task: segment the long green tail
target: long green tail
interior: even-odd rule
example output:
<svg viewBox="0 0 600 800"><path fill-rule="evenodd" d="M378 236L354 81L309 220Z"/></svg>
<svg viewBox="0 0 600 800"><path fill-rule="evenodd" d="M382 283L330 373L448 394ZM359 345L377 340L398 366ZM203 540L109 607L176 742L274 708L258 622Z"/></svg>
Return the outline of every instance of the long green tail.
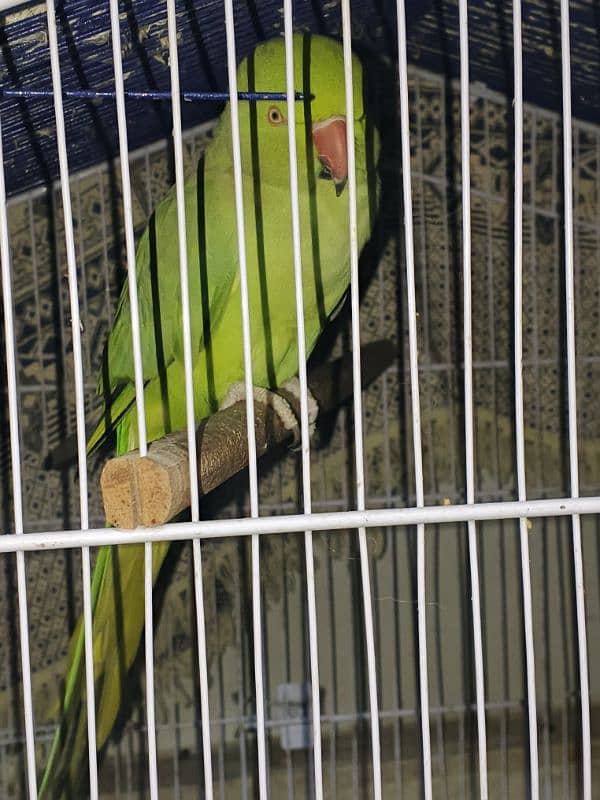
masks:
<svg viewBox="0 0 600 800"><path fill-rule="evenodd" d="M91 597L93 620L93 640L97 747L100 751L109 737L120 709L125 680L138 650L144 626L144 545L126 545L100 547L92 578ZM84 630L81 617L73 634L70 646L70 665L67 675L59 725L53 741L49 758L42 779L39 792L39 800L80 800L88 771L87 713L86 706ZM169 547L168 542L153 546L153 582L155 581ZM119 425L117 429L117 455L127 451L127 438L125 426Z"/></svg>
<svg viewBox="0 0 600 800"><path fill-rule="evenodd" d="M65 754L69 751L68 742L78 727L76 713L80 711L82 702L85 702L84 671L84 640L83 619L80 617L72 637L70 647L70 666L67 676L59 727L56 731L38 794L40 800L58 798L62 795L69 797L76 787L67 785L67 779L65 773ZM98 596L106 571L107 560L110 556L110 547L102 547L99 551L92 578L91 596L92 614L95 610Z"/></svg>

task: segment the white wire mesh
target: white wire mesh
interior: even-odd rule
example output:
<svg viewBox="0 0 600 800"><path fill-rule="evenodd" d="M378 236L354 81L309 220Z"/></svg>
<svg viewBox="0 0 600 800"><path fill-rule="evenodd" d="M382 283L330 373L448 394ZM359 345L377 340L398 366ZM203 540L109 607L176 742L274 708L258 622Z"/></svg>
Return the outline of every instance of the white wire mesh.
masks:
<svg viewBox="0 0 600 800"><path fill-rule="evenodd" d="M521 3L516 1L513 8L513 23L515 82L515 145L514 260L515 284L514 288L515 328L515 410L517 491L519 500L526 500L525 444L523 394L522 354L522 255L523 239L522 235L523 151L523 116ZM527 519L522 517L519 522L526 659L531 797L539 798L539 773L537 708L530 566L529 539Z"/></svg>
<svg viewBox="0 0 600 800"><path fill-rule="evenodd" d="M409 323L409 337L412 427L414 456L416 501L417 507L423 507L424 501L421 432L420 401L416 320L415 274L414 263L412 195L410 164L410 136L408 101L408 77L406 59L406 16L404 3L400 2L397 7L399 54L399 65L402 141L403 196L405 224L407 286L407 300ZM425 526L421 521L417 527L417 556L419 667L419 682L421 721L421 737L423 756L424 795L429 800L432 796L430 725L426 619L425 578Z"/></svg>
<svg viewBox="0 0 600 800"><path fill-rule="evenodd" d="M571 484L568 488L556 481L543 456L549 451L541 426L531 426L531 420L549 409L540 409L541 387L516 432L517 449L520 451L517 492L505 477L511 475L502 452L509 428L497 422L505 407L507 376L512 368L492 299L484 314L477 274L474 273L472 286L465 282L465 299L473 293L473 352L469 346L469 336L465 336L465 395L471 397L464 412L468 430L465 451L471 467L466 468L466 505L461 504L461 460L463 433L459 431L455 404L445 418L440 412L436 381L447 380L450 388L461 380L450 335L444 341L448 352L437 350L436 329L447 326L450 329L461 311L453 308L449 238L452 232L444 209L453 204L444 170L425 164L425 126L430 123L420 104L428 92L442 102L440 83L433 75L413 74L410 81L402 55L405 53L405 35L399 34L410 367L386 371L380 390L369 390L361 399L358 337L367 340L374 334L370 326L375 311L379 333L398 336L393 321L385 318L391 283L381 269L379 295L376 301L370 294L363 305L362 330L359 331L356 243L353 244L353 334L355 356L355 447L346 447L338 429L332 450L338 445L342 464L354 450L359 468L357 470L357 511L349 510L354 488L333 480L328 455L308 451L306 403L302 409L303 449L302 448L301 481L304 514L293 514L297 509L286 488L290 482L285 465L276 472L279 494L273 492L269 477L259 484L256 464L250 468L250 518L239 520L200 521L196 509L192 523L174 524L150 533L107 533L92 497L91 529L84 533L87 524L71 532L52 532L53 527L68 528L63 519L26 512L25 529L39 531L24 538L17 533L0 539L0 552L16 552L23 568L19 574L19 590L24 589L24 552L93 546L108 542L148 542L160 538L175 540L194 538L194 590L198 616L194 620L200 649L196 653L201 699L206 796L212 792L211 747L215 754L215 786L222 797L231 790L227 775L232 756L227 748L238 732L237 743L241 796L250 796L250 776L254 774L252 747L248 750L254 726L258 727L258 783L260 796L319 796L326 788L332 796L361 796L370 789L377 796L411 796L404 758L410 757L411 742L404 729L414 723L418 699L406 687L419 664L421 727L416 739L423 745L423 787L425 796L437 796L438 790L447 796L468 796L470 753L476 752L474 734L467 728L471 717L479 722L479 796L486 797L485 774L501 776L502 796L520 792L522 785L514 774L514 717L520 710L520 696L514 686L527 673L530 732L518 749L531 752L531 792L537 794L538 760L547 795L553 791L552 767L556 767L555 737L550 730L554 711L550 701L544 704L544 748L537 754L535 701L544 692L546 677L538 677L537 692L532 658L534 638L546 663L555 663L556 631L547 621L545 633L541 620L557 609L556 619L562 618L565 639L571 645L578 639L581 693L583 796L591 796L591 737L587 712L588 655L583 604L582 539L593 536L594 517L580 518L580 514L598 514L600 501L595 497L578 497L577 466L594 461L592 448L577 450L576 428L571 431ZM515 197L515 288L522 283L524 318L531 318L536 331L525 331L524 350L524 398L531 397L531 373L536 372L535 385L544 386L544 380L557 382L557 377L546 377L554 369L552 356L540 356L537 342L535 356L528 349L531 340L543 337L543 312L532 312L532 304L547 302L530 281L538 257L536 238L547 222L555 237L559 220L556 198L546 206L546 195L536 193L536 148L552 163L558 140L556 119L545 112L524 108L518 90L515 103L515 135L523 135L527 145L527 170L519 172L519 187L527 192L523 207L523 249L517 244L522 199ZM280 730L292 725L285 709L278 720L275 687L278 674L282 684L291 682L302 673L294 662L301 649L304 606L308 609L309 648L297 660L310 665L302 676L310 681L313 714L313 771L303 784L295 761L288 750L284 767L286 787L281 789L278 781L277 747ZM148 637L147 663L155 662L157 681L154 687L152 669L146 687L151 699L156 695L156 724L150 710L151 793L156 797L162 768L161 742L168 741L173 762L173 793L182 792L181 751L193 740L198 719L179 720L180 706L170 708L167 722L161 721L163 691L159 644L152 648L152 637ZM473 230L465 229L465 239L478 257L484 251L490 287L498 287L496 242L506 198L497 196L488 175L484 188L476 171L472 177ZM494 136L498 136L491 113L479 125L479 108L502 108L502 100L490 94L472 92L468 103L465 80L463 83L463 127L470 125L480 140L463 145L463 198L469 199L468 170L465 171L467 153L488 148L488 169ZM101 306L104 330L111 316L111 299L109 290L111 248L106 225L107 189L101 170L72 179L78 184L75 215L84 220L86 181L100 187L100 217L103 231L97 262L105 274ZM153 169L164 170L149 150L131 165L133 187L129 215L129 254L133 245L133 224L136 213L141 223L161 193ZM239 537L252 536L253 655L248 641L244 644L244 622L249 622L242 607L243 559L236 560L229 550L230 570L221 565L221 577L214 565L220 547L235 546ZM469 523L471 579L474 579L473 568L479 566L481 583L481 606L465 607L454 591L440 604L450 578L445 571L457 578L465 574L465 554L458 549L451 558L451 542L459 541L458 526ZM213 630L219 598L212 598L209 587L220 593L219 581L231 579L238 587L235 656L221 648ZM454 700L448 698L447 683L452 684L447 652L461 649L467 659L475 644L478 693L455 692ZM520 566L512 538L516 526L500 520L520 520L527 655L521 653L509 632L507 619L518 620L519 610L515 607ZM354 584L345 583L334 549L342 542L344 529L359 530L360 577ZM573 608L567 598L568 574L561 572L562 561L567 563L559 516L573 517L574 568L576 578L576 631L567 620ZM131 743L136 736L131 732L115 761L114 785L133 794L134 763L144 745ZM567 700L558 718L561 741L560 781L564 796L571 796L575 786L569 763L572 734ZM398 444L393 407L399 394L411 391L413 453L404 443ZM16 391L21 399L38 394L42 397L45 432L51 418L48 397L55 391L53 377L34 391L19 368L19 340L17 336ZM452 607L465 630L482 618L482 641L468 645L468 636L454 638L443 630L446 607ZM575 353L572 314L568 321L572 334L568 349L571 425L576 407L574 364L583 364L593 371L595 354L588 363ZM272 579L274 553L280 546L282 576L279 588L281 602L275 600L263 586L264 602L261 603L261 571L267 570L266 587ZM573 253L578 241L570 241L567 252L568 309L579 308L576 285L578 273L573 265ZM178 112L174 103L175 166L180 187L186 155ZM489 664L496 656L494 635L498 634L521 667L516 676L512 667ZM233 41L233 5L226 5L230 89L235 92L235 50ZM367 678L358 666L337 664L345 647L352 646L358 663L361 658L361 642L367 636ZM415 594L403 594L416 573L404 527L417 525L417 585ZM289 560L293 532L305 532L305 550L300 561L308 579ZM169 4L171 76L175 93L177 75L174 4ZM567 207L565 216L574 221L568 227L574 233L579 229L597 237L598 220L578 222L577 211ZM586 135L598 151L600 136L590 127L576 127L576 164L578 146L584 147ZM352 606L356 626L354 641L343 632L341 605ZM411 642L410 619L403 615L402 604L417 601L416 643ZM567 655L561 679L572 688L576 670L572 646ZM75 358L87 383L81 382L77 405L80 413L83 406L83 390L92 391L92 375L84 375L85 365L81 354ZM243 216L241 212L241 169L237 166L238 223L240 220L240 258L244 248ZM32 761L33 719L26 710L29 777L35 773ZM351 765L350 795L344 793L343 748L349 747ZM27 197L27 227L31 239L37 194ZM406 454L405 470L414 472L415 481L400 482L399 453ZM36 327L41 328L41 289L34 280ZM389 563L376 556L378 536L394 556ZM80 261L87 275L86 238L79 228ZM353 705L347 701L361 693L351 687L352 678L342 674L345 666L365 695ZM557 597L541 600L553 579L562 587ZM446 247L433 254L437 241L429 244L428 235L447 236ZM215 686L208 688L209 660L216 653ZM362 720L368 721L372 731L371 748L360 733ZM473 402L477 397L489 399L491 416L487 416ZM582 484L594 488L594 471L584 466ZM443 109L436 119L442 141L448 132L443 130L447 117ZM571 144L565 141L565 176L570 172ZM142 178L144 200L136 198L136 169ZM384 431L380 440L371 434L379 430L372 419L379 414ZM543 530L543 548L530 533L533 520L535 529ZM346 45L349 43L349 3L344 6ZM386 589L388 587L395 608L393 615L386 611ZM380 747L379 730L385 742L392 742L391 768L385 745ZM146 586L146 612L151 611L151 581ZM302 576L303 591L292 588L295 573ZM200 562L200 538L208 552L204 565ZM291 215L296 239L300 235L297 213ZM490 764L485 764L485 714ZM146 576L149 577L151 545L146 546ZM352 169L349 183L349 205L352 214L353 191ZM433 270L442 288L426 277L426 269ZM290 30L291 4L285 5L287 32ZM242 306L248 323L247 296L242 288ZM507 605L496 612L491 609L499 597ZM528 478L529 496L547 499L526 501L525 478ZM275 642L277 628L286 632L281 645ZM1 741L2 769L5 770L7 749ZM256 693L252 689L251 659L254 658ZM414 115L410 125L411 141L416 152L409 151L409 111ZM301 285L297 282L299 320L301 320ZM496 461L496 472L474 471L483 464L487 470ZM472 547L476 526L481 552ZM589 586L586 601L593 604L597 599ZM95 311L84 306L84 317L93 319ZM328 640L321 639L323 626L330 626ZM252 375L246 370L246 388L250 392ZM321 768L321 733L327 731L323 741L323 769ZM268 534L277 533L277 545L270 543ZM185 221L180 218L179 236L181 241ZM366 476L362 474L363 440ZM470 318L469 303L465 303L465 318ZM518 385L520 358L515 358ZM439 270L430 263L441 257ZM264 517L258 518L259 496ZM288 71L288 103L292 89ZM257 721L250 711L255 700ZM387 738L387 727L391 723L392 739ZM327 531L326 539L320 540L319 531ZM557 548L551 559L547 547ZM359 589L357 598L352 595L352 586ZM327 687L321 701L321 682ZM169 638L173 666L173 638ZM349 129L349 151L354 143ZM294 152L293 136L290 136L290 151ZM254 429L249 416L249 437ZM44 270L44 264L36 264L36 271ZM135 212L138 201L144 213ZM445 440L436 448L435 438ZM235 710L229 697L235 694ZM248 342L250 324L245 324ZM364 600L364 610L355 610ZM284 666L273 666L279 658ZM444 505L447 496L454 504ZM466 3L461 3L461 11L466 12ZM182 262L185 260L185 247L182 247ZM294 170L289 175L293 187ZM20 624L27 631L27 620ZM41 346L36 357L41 360Z"/></svg>

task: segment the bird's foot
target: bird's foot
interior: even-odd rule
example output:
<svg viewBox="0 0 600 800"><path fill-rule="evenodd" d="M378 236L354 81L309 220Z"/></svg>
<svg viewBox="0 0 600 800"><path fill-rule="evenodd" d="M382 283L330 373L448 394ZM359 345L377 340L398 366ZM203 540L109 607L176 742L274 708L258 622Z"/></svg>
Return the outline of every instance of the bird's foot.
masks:
<svg viewBox="0 0 600 800"><path fill-rule="evenodd" d="M316 427L316 422L319 411L319 407L316 399L308 387L307 390L307 403L309 435L309 439L312 440ZM301 396L299 377L294 376L283 384L282 389L292 395L297 401L300 408ZM300 426L298 430L297 440L293 449L298 449L301 444Z"/></svg>
<svg viewBox="0 0 600 800"><path fill-rule="evenodd" d="M300 423L299 417L290 401L281 394L263 387L253 386L253 395L254 401L268 407L272 408L286 430L292 431L294 438L294 447L299 446L301 440ZM231 385L220 405L221 411L239 402L246 400L245 383L239 382ZM318 405L316 400L309 389L308 394L308 408L309 436L312 437L318 412ZM300 385L297 377L293 377L284 383L281 389L300 404Z"/></svg>

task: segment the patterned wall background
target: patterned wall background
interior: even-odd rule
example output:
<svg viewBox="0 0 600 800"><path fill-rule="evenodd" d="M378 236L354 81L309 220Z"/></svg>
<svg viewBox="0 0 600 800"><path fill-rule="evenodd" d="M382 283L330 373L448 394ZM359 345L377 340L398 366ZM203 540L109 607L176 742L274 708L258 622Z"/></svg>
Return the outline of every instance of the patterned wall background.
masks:
<svg viewBox="0 0 600 800"><path fill-rule="evenodd" d="M426 502L461 502L464 497L460 163L458 96L454 86L421 70L411 72L411 123L420 373ZM45 457L75 427L71 340L60 193L56 188L15 198L9 208L17 344L25 531L79 527L77 470L48 471ZM512 362L512 153L511 106L481 86L471 95L473 314L477 497L486 500L515 498ZM558 117L530 106L525 114L524 359L527 480L530 497L568 494L562 259L561 127ZM361 308L363 342L387 337L398 344L398 361L363 394L368 501L370 507L414 504L404 267L397 153L391 135L382 169L388 188L378 258L364 267L369 278ZM473 752L471 650L467 559L463 526L433 528L427 544L432 702L437 708L435 779L452 796L466 796ZM360 720L366 705L360 594L354 534L337 533L315 536L322 675L332 786L361 785L368 771L359 755L369 740ZM203 544L205 601L219 782L229 793L251 778L253 765L251 640L248 615L249 575L245 542L230 540ZM405 759L419 755L415 738L402 732L415 723L416 697L414 546L411 530L370 531L382 707L390 712L384 722L384 777L396 788L417 779ZM532 526L532 561L541 717L548 745L547 780L575 781L566 733L573 730L575 674L568 522L538 520ZM582 493L597 493L600 476L600 420L594 412L600 361L600 129L577 123L574 128L578 412ZM196 780L192 766L198 749L197 692L190 548L185 544L169 563L155 645L161 784L184 787ZM118 165L103 164L71 179L79 276L88 420L96 410L95 375L125 269ZM513 523L480 525L487 699L502 711L489 737L505 755L522 735L523 669L518 542ZM286 716L277 694L279 684L306 681L307 650L304 633L303 552L301 536L269 536L262 539L268 705L273 782L280 773L302 792L307 757L282 748L277 720ZM28 597L36 721L47 747L71 629L81 608L80 561L78 551L27 555ZM0 780L11 798L23 788L14 558L2 557L0 589ZM349 411L343 410L321 431L312 454L313 508L321 510L352 508L352 427ZM135 225L138 233L173 179L167 145L160 144L131 157ZM261 514L290 512L299 508L299 456L291 454L261 465ZM139 694L133 694L134 714L103 772L104 786L134 787L140 778L134 754L144 747ZM0 385L0 525L5 532L12 528L7 410L3 374ZM594 520L585 520L584 535L590 582L588 601L590 647L598 658L598 547ZM204 515L246 514L246 476L238 477L205 501ZM98 483L101 459L89 460L91 525L103 525ZM524 772L523 754L514 753L500 769L507 791L517 791ZM186 164L192 170L208 135L202 129L186 135ZM344 325L331 351L348 347ZM552 759L562 759L564 771L552 778ZM462 729L462 772L451 764L459 755ZM501 641L502 659L486 656ZM593 702L600 686L592 671Z"/></svg>

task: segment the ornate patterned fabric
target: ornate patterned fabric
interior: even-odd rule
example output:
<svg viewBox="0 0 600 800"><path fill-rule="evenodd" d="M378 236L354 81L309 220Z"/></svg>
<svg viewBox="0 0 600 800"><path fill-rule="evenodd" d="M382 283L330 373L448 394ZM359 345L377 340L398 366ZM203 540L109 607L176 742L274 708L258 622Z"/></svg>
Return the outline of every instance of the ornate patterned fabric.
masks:
<svg viewBox="0 0 600 800"><path fill-rule="evenodd" d="M462 408L462 272L458 93L438 77L414 70L411 74L412 166L425 502L461 502L464 498L464 442ZM61 474L44 468L45 457L75 426L70 326L60 191L55 187L14 199L9 209L17 351L25 531L70 529L79 527L78 481L75 468ZM471 126L474 391L476 411L477 498L512 499L516 495L512 376L513 290L511 106L504 99L483 90L472 94ZM556 116L528 107L525 117L524 249L524 360L527 479L530 497L568 494L564 344L560 124ZM363 394L368 505L414 504L405 271L400 211L398 203L387 206L382 246L360 309L363 341L387 338L399 344L398 361ZM600 474L600 417L593 412L600 371L599 303L600 281L600 129L577 124L574 128L578 412L582 493L597 491ZM105 164L72 179L88 421L96 411L95 375L125 269L119 165ZM220 729L225 743L251 729L250 576L245 541L203 543L205 606L215 718L236 720ZM173 562L155 639L157 715L166 733L158 738L161 757L169 757L177 724L179 751L196 748L197 688L190 547L186 544ZM30 554L26 560L36 723L52 720L70 634L81 607L80 554L77 550ZM353 648L360 662L360 593L353 535L339 533L315 536L325 710L358 714L365 702L358 687L336 706L336 686L353 680L339 676L343 647ZM276 682L302 679L307 653L304 634L304 557L301 536L267 536L262 541L269 713L276 717ZM401 531L370 531L383 707L415 709L413 642L403 639L404 689L400 695L394 687L396 652L383 636L390 603L407 603L394 625L410 625L415 588L410 579L411 539ZM10 787L21 786L21 750L7 747L21 735L15 558L3 556L0 586L0 719ZM312 452L313 508L318 511L353 507L352 428L350 412L342 410L332 425L320 427L320 446ZM467 581L462 537L439 538L437 530L427 544L432 568L427 591L438 597L440 559L446 562L455 582L451 601L430 615L439 635L453 608L459 609L440 646L469 652L468 612L457 597ZM483 524L490 531L487 561L482 549L482 570L487 569L486 637L502 636L506 620L496 608L504 601L515 626L519 626L519 609L510 598L519 585L515 538ZM171 163L165 144L131 157L135 229L140 232L150 212L172 182ZM298 455L290 455L261 464L261 514L297 511L302 493ZM4 373L0 401L1 527L12 530L9 447ZM518 704L521 694L520 644L517 640L515 666L488 665L489 696ZM240 476L204 502L203 514L238 515L247 513L245 477ZM432 664L432 696L441 702L470 703L468 681L443 677L442 656ZM89 461L91 525L104 524L98 487L100 458ZM186 167L192 168L207 139L204 130L186 135ZM396 152L382 167L397 202L400 179ZM572 610L568 576L560 572L563 587L557 617L567 619ZM567 667L552 687L564 699L574 677ZM334 354L349 346L345 327L332 345ZM495 576L499 547L508 563L504 576ZM568 541L555 523L559 551ZM359 667L349 670L360 687ZM595 532L584 526L585 542Z"/></svg>

